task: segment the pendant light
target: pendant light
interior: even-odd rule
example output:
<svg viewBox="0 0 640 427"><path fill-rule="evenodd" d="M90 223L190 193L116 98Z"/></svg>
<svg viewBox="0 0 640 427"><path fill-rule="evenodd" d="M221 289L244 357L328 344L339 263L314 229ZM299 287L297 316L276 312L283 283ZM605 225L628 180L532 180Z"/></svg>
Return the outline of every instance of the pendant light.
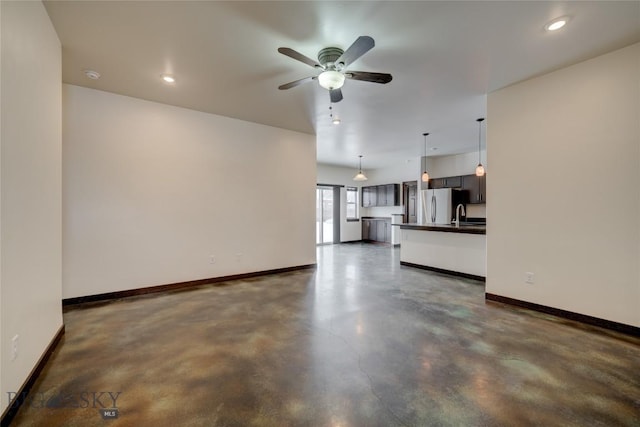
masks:
<svg viewBox="0 0 640 427"><path fill-rule="evenodd" d="M476 176L480 177L485 175L485 169L481 162L481 131L482 121L484 121L484 118L478 118L477 121L479 124L479 133L478 154L479 161L478 165L475 171Z"/></svg>
<svg viewBox="0 0 640 427"><path fill-rule="evenodd" d="M361 165L362 161L362 155L359 155L359 172L354 176L353 180L356 181L365 181L369 179L363 174Z"/></svg>
<svg viewBox="0 0 640 427"><path fill-rule="evenodd" d="M421 178L422 182L428 182L429 180L429 175L426 169L426 165L427 161L426 156L427 158L427 137L430 133L423 133L424 139L424 159L425 157L424 164L424 170Z"/></svg>

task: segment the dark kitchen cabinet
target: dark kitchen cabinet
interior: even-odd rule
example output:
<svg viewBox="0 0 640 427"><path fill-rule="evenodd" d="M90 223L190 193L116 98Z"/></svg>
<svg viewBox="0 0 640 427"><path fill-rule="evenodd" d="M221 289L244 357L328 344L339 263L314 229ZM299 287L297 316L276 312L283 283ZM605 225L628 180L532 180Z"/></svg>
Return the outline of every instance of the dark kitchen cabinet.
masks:
<svg viewBox="0 0 640 427"><path fill-rule="evenodd" d="M377 236L376 241L383 242L385 241L386 221L380 220L377 221Z"/></svg>
<svg viewBox="0 0 640 427"><path fill-rule="evenodd" d="M386 186L382 185L378 186L376 186L377 196L377 205L375 206L388 206L387 199Z"/></svg>
<svg viewBox="0 0 640 427"><path fill-rule="evenodd" d="M399 191L399 184L385 184L387 185L370 186L362 187L362 207L393 206L397 206L400 204Z"/></svg>
<svg viewBox="0 0 640 427"><path fill-rule="evenodd" d="M372 241L377 241L377 220L364 220L367 224L367 239L365 240Z"/></svg>
<svg viewBox="0 0 640 427"><path fill-rule="evenodd" d="M377 206L377 191L376 187L362 187L362 207L368 207Z"/></svg>
<svg viewBox="0 0 640 427"><path fill-rule="evenodd" d="M370 242L382 242L391 243L391 222L387 219L362 219L362 240Z"/></svg>
<svg viewBox="0 0 640 427"><path fill-rule="evenodd" d="M463 190L468 190L469 194L469 204L479 204L486 203L486 175L479 177L474 174L470 175L466 175L462 177L463 185Z"/></svg>
<svg viewBox="0 0 640 427"><path fill-rule="evenodd" d="M451 177L435 178L429 180L429 189L448 188L455 188L465 190L467 190L469 195L468 202L470 204L479 204L486 203L486 175L479 177L474 174L470 175L458 176Z"/></svg>
<svg viewBox="0 0 640 427"><path fill-rule="evenodd" d="M367 219L363 219L362 222L362 240L365 241L371 240L370 239L371 234L370 229L372 221Z"/></svg>
<svg viewBox="0 0 640 427"><path fill-rule="evenodd" d="M428 188L431 189L435 189L444 188L445 182L444 178L430 178L428 184Z"/></svg>
<svg viewBox="0 0 640 427"><path fill-rule="evenodd" d="M461 188L463 185L463 181L462 176L455 176L451 177L435 178L429 180L429 189L448 188Z"/></svg>
<svg viewBox="0 0 640 427"><path fill-rule="evenodd" d="M399 184L385 184L386 191L385 191L387 199L386 200L387 203L386 206L400 206L400 188Z"/></svg>

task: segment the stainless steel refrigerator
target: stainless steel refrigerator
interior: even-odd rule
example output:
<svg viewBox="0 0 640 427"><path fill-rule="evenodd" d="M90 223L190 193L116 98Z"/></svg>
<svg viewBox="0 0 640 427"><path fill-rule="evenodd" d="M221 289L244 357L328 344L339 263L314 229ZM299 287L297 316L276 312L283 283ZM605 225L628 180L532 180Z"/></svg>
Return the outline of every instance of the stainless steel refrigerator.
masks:
<svg viewBox="0 0 640 427"><path fill-rule="evenodd" d="M465 204L465 192L461 190L446 188L422 190L422 197L423 219L426 224L451 224L454 214L456 206L460 203Z"/></svg>

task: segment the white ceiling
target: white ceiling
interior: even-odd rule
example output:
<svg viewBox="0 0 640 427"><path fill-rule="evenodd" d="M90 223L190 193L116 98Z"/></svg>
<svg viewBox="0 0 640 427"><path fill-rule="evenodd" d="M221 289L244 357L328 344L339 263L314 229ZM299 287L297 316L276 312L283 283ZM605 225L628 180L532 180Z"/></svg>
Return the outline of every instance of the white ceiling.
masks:
<svg viewBox="0 0 640 427"><path fill-rule="evenodd" d="M640 41L640 1L565 2L556 1L438 2L306 2L107 1L45 1L45 5L63 45L63 82L317 135L319 162L356 167L359 153L364 155L364 168L386 167L422 155L424 148L423 132L430 132L429 147L438 147L429 156L476 151L478 142L477 119L486 115L486 94L500 88ZM334 112L343 122L334 126L329 119L329 95L316 81L284 91L277 90L278 85L318 73L313 68L276 52L279 47L290 47L315 60L319 49L333 45L345 49L360 35L370 35L377 45L349 68L361 71L392 73L393 81L386 85L348 80L343 88L344 100L334 106ZM564 29L551 34L543 29L548 20L567 14L572 19ZM168 86L159 79L162 73L175 74L178 83ZM82 71L93 68L103 76L97 81L88 79Z"/></svg>

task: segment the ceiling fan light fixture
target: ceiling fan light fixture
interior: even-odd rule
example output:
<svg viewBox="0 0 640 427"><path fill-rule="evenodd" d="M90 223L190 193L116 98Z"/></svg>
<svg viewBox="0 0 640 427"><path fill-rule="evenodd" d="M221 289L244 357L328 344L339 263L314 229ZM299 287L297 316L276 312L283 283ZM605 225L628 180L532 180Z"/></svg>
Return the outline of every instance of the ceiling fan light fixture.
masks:
<svg viewBox="0 0 640 427"><path fill-rule="evenodd" d="M284 47L278 48L278 52L295 60L310 66L317 70L321 70L320 74L296 80L279 86L278 90L286 90L316 79L321 87L329 91L330 99L333 104L344 100L341 88L344 84L346 78L366 82L381 84L389 83L392 79L392 75L385 73L354 71L349 71L348 67L375 46L374 40L369 36L359 36L346 51L336 47L325 47L318 52L317 61L306 56L290 48Z"/></svg>
<svg viewBox="0 0 640 427"><path fill-rule="evenodd" d="M318 81L320 86L328 90L332 90L339 89L343 86L345 79L345 75L337 71L332 70L328 70L321 73L318 77Z"/></svg>

